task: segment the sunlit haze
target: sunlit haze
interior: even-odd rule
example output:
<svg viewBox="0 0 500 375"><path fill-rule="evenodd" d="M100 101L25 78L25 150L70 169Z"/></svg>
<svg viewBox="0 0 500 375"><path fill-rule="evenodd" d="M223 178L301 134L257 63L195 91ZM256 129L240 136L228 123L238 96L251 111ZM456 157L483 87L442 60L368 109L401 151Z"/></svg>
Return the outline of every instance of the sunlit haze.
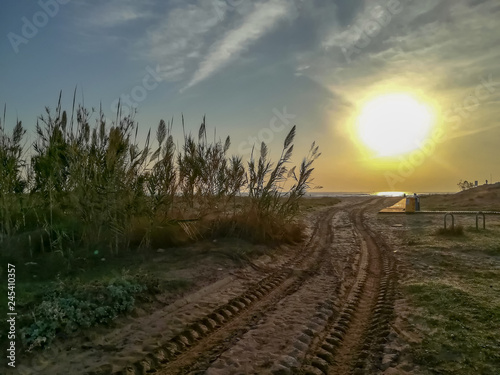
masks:
<svg viewBox="0 0 500 375"><path fill-rule="evenodd" d="M371 149L375 151L379 156L393 156L403 154L418 149L429 135L433 119L429 111L424 105L419 103L414 99L407 95L399 94L392 94L375 98L364 106L359 117L358 131L360 139Z"/></svg>

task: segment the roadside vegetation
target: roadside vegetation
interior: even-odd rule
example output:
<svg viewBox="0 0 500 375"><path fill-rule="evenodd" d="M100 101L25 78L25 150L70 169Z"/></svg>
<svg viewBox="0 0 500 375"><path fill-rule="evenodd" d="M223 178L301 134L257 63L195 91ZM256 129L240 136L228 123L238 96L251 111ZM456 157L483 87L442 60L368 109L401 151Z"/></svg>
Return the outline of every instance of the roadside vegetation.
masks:
<svg viewBox="0 0 500 375"><path fill-rule="evenodd" d="M408 330L418 336L402 357L417 366L413 373L462 375L473 374L497 374L500 367L500 284L500 219L492 215L487 217L486 230L475 228L474 217L462 216L458 217L460 231L443 233L443 216L423 216L404 216L408 226L407 232L401 232L402 245L396 253L401 263L401 290L408 305L408 312L405 318ZM393 216L381 219L392 225L402 218Z"/></svg>
<svg viewBox="0 0 500 375"><path fill-rule="evenodd" d="M182 143L177 143L172 134L173 120L166 122L161 120L155 130L149 132L141 145L138 138L138 126L132 114L122 115L119 107L115 121L108 124L102 110L90 110L74 102L70 111L62 110L60 96L55 110L47 108L37 121L35 139L31 146L26 144L26 130L20 121L15 122L11 132L7 128L5 107L0 123L0 253L3 268L7 263L15 264L20 285L17 292L21 299L21 335L26 349L46 345L53 339L85 327L108 322L119 314L131 310L138 295L157 293L154 278L120 273L111 279L100 274L97 279L81 282L86 273L106 262L110 269L123 258L143 257L155 250L222 238L236 238L259 244L295 243L302 240L303 232L297 220L301 200L312 183L313 162L321 155L314 142L309 153L297 167L290 168L296 130L294 125L285 139L279 160L271 161L267 144L256 145L249 160L244 162L242 156L229 154L231 138L209 138L204 117L196 135L186 131L183 117L181 123L184 133Z"/></svg>

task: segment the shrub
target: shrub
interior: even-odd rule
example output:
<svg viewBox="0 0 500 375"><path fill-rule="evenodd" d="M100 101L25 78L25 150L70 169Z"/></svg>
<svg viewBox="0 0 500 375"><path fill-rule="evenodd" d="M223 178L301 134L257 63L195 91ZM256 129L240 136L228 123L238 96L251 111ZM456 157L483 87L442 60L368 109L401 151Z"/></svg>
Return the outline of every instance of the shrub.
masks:
<svg viewBox="0 0 500 375"><path fill-rule="evenodd" d="M31 315L22 317L25 325L20 331L21 338L24 345L30 350L38 346L42 347L48 344L58 335L66 335L83 328L91 327L95 325L108 323L120 314L131 310L134 306L136 295L146 290L146 286L138 283L132 278L122 277L103 284L95 283L87 286L69 287L60 285L54 290L45 295L42 302L33 308Z"/></svg>
<svg viewBox="0 0 500 375"><path fill-rule="evenodd" d="M137 143L138 125L134 119L134 113L122 117L120 104L115 121L108 123L101 108L97 111L75 105L75 96L70 114L61 108L61 92L54 112L47 107L44 114L37 119L36 138L31 150L24 150L21 142L25 132L18 121L12 136L6 136L0 121L0 162L7 167L0 170L0 245L3 249L12 248L16 236L19 244L28 242L30 257L37 253L57 252L67 260L67 270L72 267L71 258L89 256L97 250L115 255L132 246L149 248L159 243L182 243L178 228L190 232L196 224L184 225L185 222L225 222L240 229L227 232L274 241L288 238L299 208L299 201L310 187L313 163L320 155L314 142L309 153L298 168L289 166L293 151L296 127L292 128L284 141L282 152L276 163L270 161L268 145L261 143L258 160L254 160L254 152L246 166L241 156L229 155L231 137L209 139L204 117L196 137L184 132L184 144L178 149L172 135L173 120L166 123L161 119L156 132L156 140L152 142L150 130L142 147ZM247 190L249 197L237 208L236 201ZM162 238L161 231L171 233L172 241ZM192 233L186 233L190 241L199 238ZM30 163L23 159L23 155L31 155ZM92 115L96 124L91 124Z"/></svg>

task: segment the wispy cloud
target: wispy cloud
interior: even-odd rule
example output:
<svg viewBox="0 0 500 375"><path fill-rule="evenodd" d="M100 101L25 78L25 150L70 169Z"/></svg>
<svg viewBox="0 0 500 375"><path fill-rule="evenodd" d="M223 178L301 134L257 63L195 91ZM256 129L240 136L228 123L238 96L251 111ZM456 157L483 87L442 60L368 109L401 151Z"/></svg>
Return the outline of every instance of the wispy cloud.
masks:
<svg viewBox="0 0 500 375"><path fill-rule="evenodd" d="M73 0L79 8L78 14L85 15L77 20L80 27L79 35L93 45L93 35L100 35L99 41L109 44L112 37L117 36L135 52L130 58L143 59L160 66L159 73L166 82L184 82L184 89L196 85L240 57L242 53L273 29L281 19L288 15L293 18L292 14L297 12L294 2L287 0L258 0L250 2L236 2L228 0L196 0L188 2L177 0L172 0L162 3L152 0L137 2L133 0L110 0L106 2L100 2L96 0Z"/></svg>
<svg viewBox="0 0 500 375"><path fill-rule="evenodd" d="M73 0L74 4L80 7L81 13L85 16L80 18L81 25L87 28L110 28L123 26L128 24L132 21L151 18L155 16L151 9L151 1L147 0L139 2L131 0L109 0L105 2L97 2L93 0Z"/></svg>
<svg viewBox="0 0 500 375"><path fill-rule="evenodd" d="M122 25L132 21L137 20L151 15L145 12L138 11L134 6L130 5L115 9L111 11L112 7L108 5L107 8L111 8L109 12L101 13L92 19L93 23L97 26L106 27L114 27Z"/></svg>
<svg viewBox="0 0 500 375"><path fill-rule="evenodd" d="M395 80L409 77L410 81L427 79L429 84L422 87L440 90L444 87L465 89L476 82L479 75L497 72L497 66L493 62L498 55L497 47L499 38L497 20L499 7L497 0L486 0L473 2L465 0L450 1L428 0L416 3L417 2L401 1L401 12L384 21L380 19L380 6L366 7L354 17L351 25L344 29L337 26L325 34L316 50L300 60L302 65L311 65L306 74L315 77L330 85L341 83L353 87L359 88L386 78ZM358 50L350 56L353 61L348 61L341 48L358 40L363 31L368 42L362 41ZM368 36L365 31L373 21L380 22L381 32Z"/></svg>
<svg viewBox="0 0 500 375"><path fill-rule="evenodd" d="M147 34L147 46L149 50L148 55L160 64L160 72L166 81L177 81L185 78L184 74L187 69L193 70L204 51L207 40L217 34L215 29L225 19L227 7L223 0L200 0L195 4L180 3L168 11L165 18L150 28Z"/></svg>
<svg viewBox="0 0 500 375"><path fill-rule="evenodd" d="M290 8L285 0L276 0L257 4L254 11L245 18L240 26L230 31L219 41L214 44L209 52L207 57L201 62L199 67L189 82L183 89L184 90L197 84L209 77L237 58L254 43L274 28L281 19L286 16Z"/></svg>

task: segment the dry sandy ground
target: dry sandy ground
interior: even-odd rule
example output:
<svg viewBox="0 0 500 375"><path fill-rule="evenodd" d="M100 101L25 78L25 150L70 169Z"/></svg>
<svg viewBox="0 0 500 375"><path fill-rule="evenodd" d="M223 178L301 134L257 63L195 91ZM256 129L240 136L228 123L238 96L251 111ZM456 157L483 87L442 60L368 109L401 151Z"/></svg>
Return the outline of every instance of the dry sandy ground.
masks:
<svg viewBox="0 0 500 375"><path fill-rule="evenodd" d="M261 257L254 266L235 270L169 305L150 313L138 311L120 322L115 329L99 329L67 342L60 342L44 352L25 360L17 369L17 374L180 374L207 374L211 375L242 374L402 374L415 370L402 354L407 343L419 339L408 330L404 319L407 307L398 295L398 264L395 257L397 240L377 219L377 211L394 203L398 199L369 197L346 199L334 206L321 209L310 215L307 242L281 252L275 258Z"/></svg>

